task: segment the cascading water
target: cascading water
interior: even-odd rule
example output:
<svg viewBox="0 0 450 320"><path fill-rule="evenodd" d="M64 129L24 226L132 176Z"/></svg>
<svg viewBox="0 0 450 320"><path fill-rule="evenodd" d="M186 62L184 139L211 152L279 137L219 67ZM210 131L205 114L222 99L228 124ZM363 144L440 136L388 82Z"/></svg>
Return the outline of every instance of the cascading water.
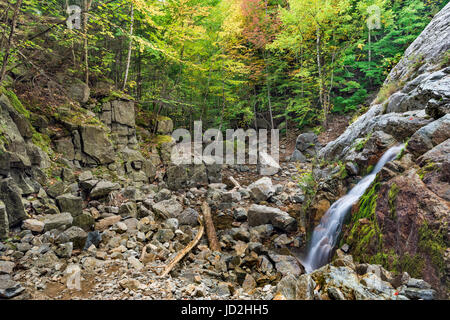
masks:
<svg viewBox="0 0 450 320"><path fill-rule="evenodd" d="M305 258L301 259L307 273L308 273L328 263L333 249L340 234L343 222L346 215L354 203L359 199L374 180L377 174L383 167L386 163L396 158L405 145L402 144L392 147L387 151L383 155L371 173L365 177L356 185L350 191L350 192L335 202L328 210L322 218L319 225L315 228L309 245L309 249Z"/></svg>

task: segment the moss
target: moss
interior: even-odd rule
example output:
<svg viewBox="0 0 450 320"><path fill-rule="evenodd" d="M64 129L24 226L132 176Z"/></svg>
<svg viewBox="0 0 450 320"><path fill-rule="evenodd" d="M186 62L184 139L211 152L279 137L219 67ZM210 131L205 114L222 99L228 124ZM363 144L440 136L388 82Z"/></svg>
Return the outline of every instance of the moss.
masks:
<svg viewBox="0 0 450 320"><path fill-rule="evenodd" d="M384 86L380 89L376 99L375 103L379 104L382 103L388 99L393 93L397 91L403 86L403 82L399 81L393 81Z"/></svg>
<svg viewBox="0 0 450 320"><path fill-rule="evenodd" d="M391 187L388 194L388 201L390 213L392 219L396 219L397 218L396 213L396 201L398 193L400 190L398 186L394 183L391 186Z"/></svg>
<svg viewBox="0 0 450 320"><path fill-rule="evenodd" d="M444 255L446 248L444 240L444 233L447 228L445 223L441 225L437 231L430 228L426 222L420 227L418 233L419 235L418 246L420 250L429 256L432 262L438 269L442 274L445 270L445 266Z"/></svg>
<svg viewBox="0 0 450 320"><path fill-rule="evenodd" d="M425 266L425 259L418 254L412 255L406 253L402 256L396 261L395 268L397 272L406 272L411 276L417 278L423 277L422 276L423 270Z"/></svg>
<svg viewBox="0 0 450 320"><path fill-rule="evenodd" d="M359 152L359 151L363 150L364 147L370 138L372 134L373 133L369 133L366 137L360 140L355 144L354 149Z"/></svg>
<svg viewBox="0 0 450 320"><path fill-rule="evenodd" d="M370 165L366 168L365 173L365 175L367 175L371 173L374 168L374 165Z"/></svg>
<svg viewBox="0 0 450 320"><path fill-rule="evenodd" d="M30 113L23 105L16 95L12 90L5 90L7 89L1 87L0 89L0 93L4 93L8 98L13 107L20 113L26 117L28 119L30 119Z"/></svg>
<svg viewBox="0 0 450 320"><path fill-rule="evenodd" d="M158 135L154 137L153 142L154 143L158 146L160 146L165 143L170 143L172 141L172 137L168 135Z"/></svg>
<svg viewBox="0 0 450 320"><path fill-rule="evenodd" d="M422 181L426 173L429 173L437 169L439 169L438 168L434 162L429 162L417 171L417 173Z"/></svg>
<svg viewBox="0 0 450 320"><path fill-rule="evenodd" d="M374 249L382 250L382 234L377 220L376 213L377 193L379 189L379 182L374 182L361 198L359 202L359 210L351 217L352 227L347 238L347 242L352 248L352 254L357 261L368 261L371 257L370 252Z"/></svg>
<svg viewBox="0 0 450 320"><path fill-rule="evenodd" d="M53 151L50 146L51 144L51 139L46 135L34 131L32 137L32 142L39 147L50 156L52 156L54 152Z"/></svg>

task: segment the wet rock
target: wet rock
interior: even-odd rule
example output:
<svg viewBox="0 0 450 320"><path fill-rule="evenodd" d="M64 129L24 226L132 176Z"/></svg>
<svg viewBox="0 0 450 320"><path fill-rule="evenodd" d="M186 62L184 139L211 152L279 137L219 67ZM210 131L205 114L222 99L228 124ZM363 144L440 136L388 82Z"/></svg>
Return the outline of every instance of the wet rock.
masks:
<svg viewBox="0 0 450 320"><path fill-rule="evenodd" d="M275 227L284 231L287 232L295 231L297 228L297 223L296 219L292 218L289 214L277 208L253 204L248 211L248 220L249 226L256 226L270 223Z"/></svg>

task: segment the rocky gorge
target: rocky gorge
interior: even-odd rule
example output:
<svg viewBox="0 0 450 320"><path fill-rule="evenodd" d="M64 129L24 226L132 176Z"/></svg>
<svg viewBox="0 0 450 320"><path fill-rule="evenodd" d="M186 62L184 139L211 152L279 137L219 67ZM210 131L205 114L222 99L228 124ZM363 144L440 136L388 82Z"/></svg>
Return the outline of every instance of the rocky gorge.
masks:
<svg viewBox="0 0 450 320"><path fill-rule="evenodd" d="M450 130L450 7L448 3L410 46L397 66L392 70L372 105L336 139L322 146L315 133L307 132L298 135L293 153L281 162L277 174L260 177L260 165L172 164L169 157L175 142L170 135L174 129L171 119L153 115L137 108L132 98L114 91L105 82L92 89L79 81L68 86L68 94L74 102L62 108L45 112L25 106L11 90L3 89L0 98L0 267L0 299L299 299L316 300L379 299L396 300L449 298ZM384 166L361 198L352 207L344 223L339 241L328 264L306 274L301 261L312 232L333 203L343 196L359 181L370 172L386 150L399 143L407 144L398 157ZM205 203L210 209L220 250L212 250L207 236L203 235ZM167 275L162 274L177 255L194 244ZM75 287L68 285L75 279L80 285Z"/></svg>

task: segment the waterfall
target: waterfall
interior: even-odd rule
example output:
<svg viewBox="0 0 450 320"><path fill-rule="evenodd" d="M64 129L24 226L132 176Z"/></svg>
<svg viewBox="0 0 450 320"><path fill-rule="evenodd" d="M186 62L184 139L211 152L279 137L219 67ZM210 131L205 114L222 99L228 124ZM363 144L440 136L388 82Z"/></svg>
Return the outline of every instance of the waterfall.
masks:
<svg viewBox="0 0 450 320"><path fill-rule="evenodd" d="M343 222L345 217L352 207L364 193L374 180L377 174L383 167L386 163L396 158L405 145L401 144L393 147L386 151L376 165L372 172L357 183L347 194L336 201L327 211L322 218L318 226L314 229L307 254L305 258L301 259L307 273L308 273L328 263L331 257L332 251L336 244L338 238L341 231Z"/></svg>

